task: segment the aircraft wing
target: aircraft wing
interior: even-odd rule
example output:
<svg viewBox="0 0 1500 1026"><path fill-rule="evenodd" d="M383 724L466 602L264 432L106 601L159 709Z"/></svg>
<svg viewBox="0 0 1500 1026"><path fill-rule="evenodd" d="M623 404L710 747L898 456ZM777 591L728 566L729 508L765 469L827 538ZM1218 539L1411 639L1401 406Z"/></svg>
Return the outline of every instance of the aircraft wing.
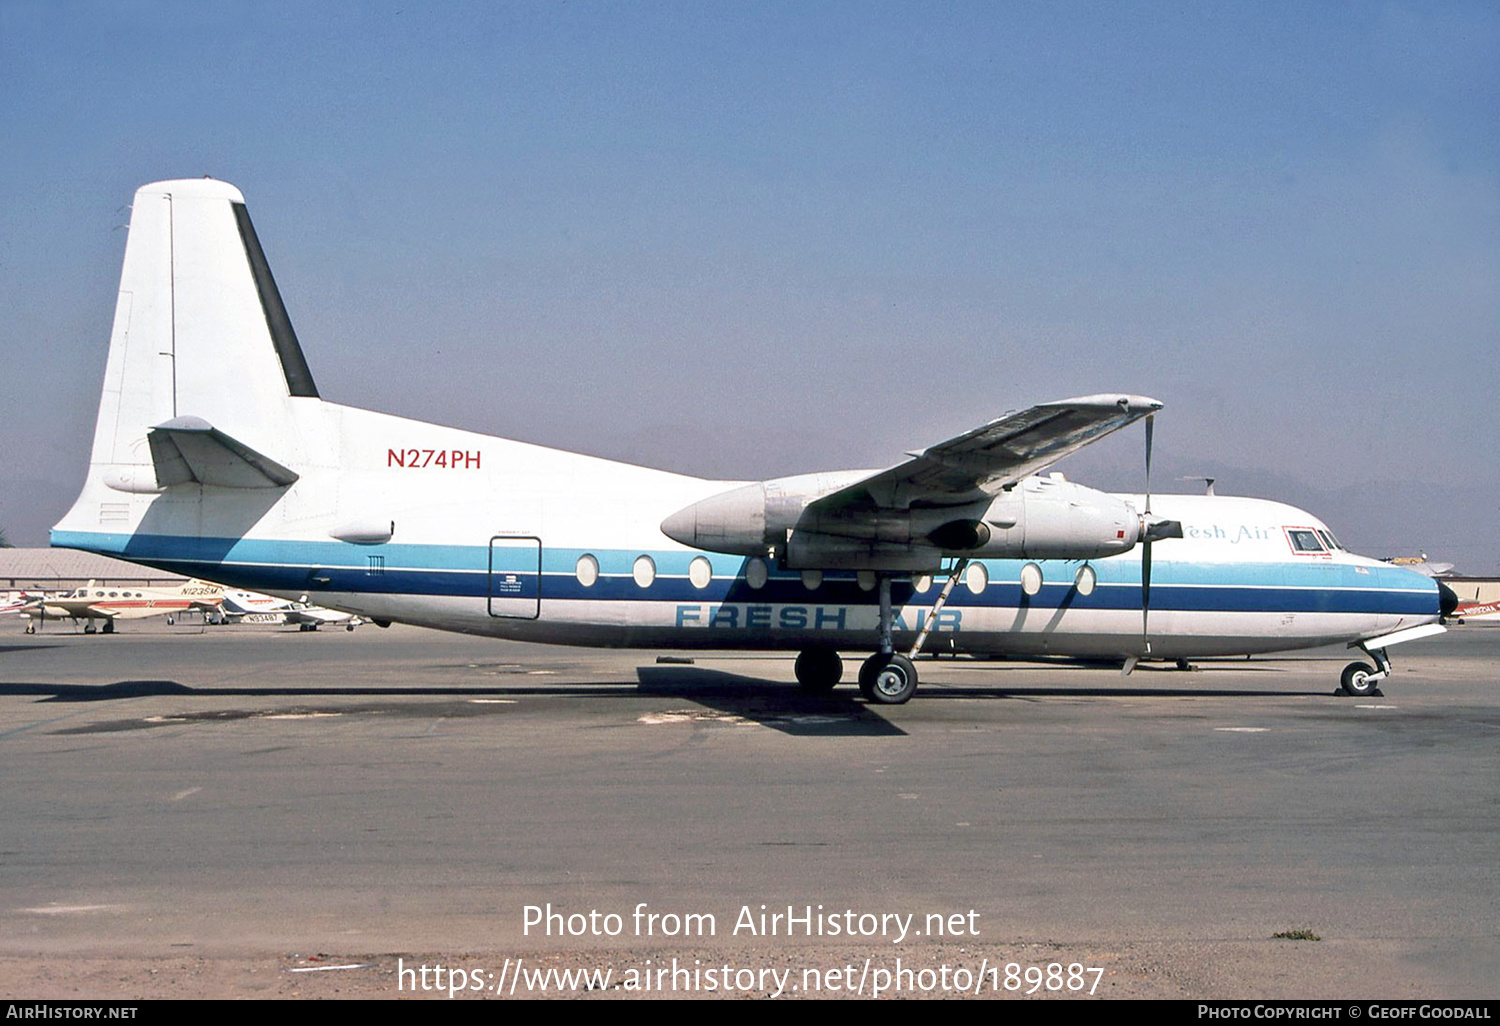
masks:
<svg viewBox="0 0 1500 1026"><path fill-rule="evenodd" d="M908 508L914 504L934 506L960 505L983 499L1091 443L1162 408L1161 401L1134 395L1101 394L1045 403L1000 418L985 425L911 455L911 460L852 483L815 501L809 508L825 512L865 507Z"/></svg>
<svg viewBox="0 0 1500 1026"><path fill-rule="evenodd" d="M91 601L85 600L47 599L39 605L45 616L51 618L84 619L88 618L101 619L113 619L116 611L95 607Z"/></svg>
<svg viewBox="0 0 1500 1026"><path fill-rule="evenodd" d="M287 610L286 614L289 622L306 623L323 625L347 623L354 618L352 614L317 606L304 605Z"/></svg>

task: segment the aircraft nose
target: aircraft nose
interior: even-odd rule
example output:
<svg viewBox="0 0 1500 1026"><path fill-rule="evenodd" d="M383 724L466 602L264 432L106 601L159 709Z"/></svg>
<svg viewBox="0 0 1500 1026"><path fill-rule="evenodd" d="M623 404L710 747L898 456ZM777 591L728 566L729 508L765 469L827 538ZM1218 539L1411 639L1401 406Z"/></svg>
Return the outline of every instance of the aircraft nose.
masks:
<svg viewBox="0 0 1500 1026"><path fill-rule="evenodd" d="M1438 583L1440 613L1443 618L1451 616L1457 606L1459 600L1457 594L1445 584L1440 581Z"/></svg>

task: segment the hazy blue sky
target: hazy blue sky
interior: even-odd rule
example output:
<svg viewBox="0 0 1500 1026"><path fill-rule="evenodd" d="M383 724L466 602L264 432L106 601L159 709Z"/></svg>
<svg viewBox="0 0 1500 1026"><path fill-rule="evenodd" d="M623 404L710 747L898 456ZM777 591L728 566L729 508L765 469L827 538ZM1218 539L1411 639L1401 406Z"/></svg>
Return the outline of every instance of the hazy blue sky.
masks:
<svg viewBox="0 0 1500 1026"><path fill-rule="evenodd" d="M1500 569L1500 410L1500 7L1492 3L471 3L84 3L0 1L0 343L3 349L0 523L18 544L42 544L85 472L132 190L149 180L210 174L244 192L322 393L334 400L692 473L742 478L897 462L903 453L1036 401L1117 389L1159 397L1157 486L1189 473L1217 474L1220 491L1288 499L1325 517L1352 546L1377 556L1426 550L1473 573ZM1138 489L1142 440L1137 428L1062 467L1087 484Z"/></svg>

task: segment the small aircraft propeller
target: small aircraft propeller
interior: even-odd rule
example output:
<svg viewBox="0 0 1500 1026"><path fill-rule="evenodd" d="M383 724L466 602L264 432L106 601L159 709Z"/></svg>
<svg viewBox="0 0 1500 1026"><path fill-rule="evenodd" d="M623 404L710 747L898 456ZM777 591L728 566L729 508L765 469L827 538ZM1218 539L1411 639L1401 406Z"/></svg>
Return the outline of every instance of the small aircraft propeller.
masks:
<svg viewBox="0 0 1500 1026"><path fill-rule="evenodd" d="M1141 516L1142 572L1142 631L1145 655L1150 655L1149 614L1152 565L1152 543L1167 538L1183 538L1182 522L1170 520L1151 521L1151 490L1150 481L1154 428L1154 414L1148 414L1145 419L1145 508Z"/></svg>

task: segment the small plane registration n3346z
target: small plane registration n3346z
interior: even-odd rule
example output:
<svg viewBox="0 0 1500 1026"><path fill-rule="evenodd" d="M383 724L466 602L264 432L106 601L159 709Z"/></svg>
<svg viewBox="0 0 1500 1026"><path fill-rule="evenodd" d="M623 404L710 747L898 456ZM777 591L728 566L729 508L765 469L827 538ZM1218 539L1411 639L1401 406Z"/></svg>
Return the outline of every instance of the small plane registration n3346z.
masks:
<svg viewBox="0 0 1500 1026"><path fill-rule="evenodd" d="M905 703L918 685L913 656L934 641L950 652L1070 656L1121 661L1249 654L1347 642L1370 657L1344 669L1343 690L1368 695L1390 671L1389 646L1438 632L1444 598L1431 578L1349 553L1317 517L1277 502L1218 496L1153 496L1105 494L1041 470L1093 441L1145 417L1149 476L1152 399L1110 393L1036 405L922 450L886 470L825 472L749 483L699 479L337 405L321 399L238 189L206 178L147 184L134 200L90 468L79 499L53 531L51 541L265 593L310 599L372 620L551 643L648 648L775 649L797 651L796 676L807 690L827 691L842 679L841 650L872 651L857 674L862 693L874 703Z"/></svg>

